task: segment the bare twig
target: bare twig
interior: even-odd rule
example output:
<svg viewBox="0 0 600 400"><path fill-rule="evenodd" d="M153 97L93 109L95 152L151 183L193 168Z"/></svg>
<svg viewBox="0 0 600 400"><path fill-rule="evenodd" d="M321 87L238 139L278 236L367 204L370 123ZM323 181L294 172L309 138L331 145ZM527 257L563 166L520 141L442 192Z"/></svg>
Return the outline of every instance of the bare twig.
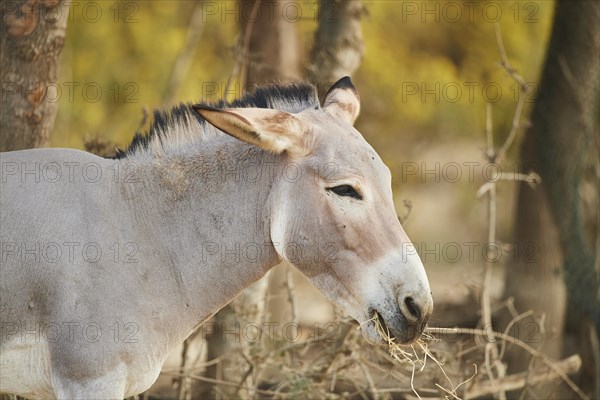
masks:
<svg viewBox="0 0 600 400"><path fill-rule="evenodd" d="M500 57L500 63L508 74L519 86L519 95L512 121L511 128L504 142L497 152L494 145L492 126L492 113L491 104L486 104L486 136L487 140L486 157L488 162L497 163L502 160L513 143L521 126L521 122L526 96L528 92L528 86L524 79L510 63L504 45L499 25L495 23L495 30L497 45ZM492 339L493 329L491 315L490 292L492 271L492 259L488 253L485 261L481 299L481 309L483 329L487 334L488 340L485 346L485 365L491 384L497 379L502 380L506 372L506 367L501 360L501 355L504 351L505 342L500 353L496 344ZM496 183L500 180L507 180L524 181L534 188L540 181L538 174L519 174L499 173L491 177L487 177L487 181L478 191L478 196L487 195L488 221L488 244L496 244L496 227L497 221L496 208ZM499 389L498 395L501 400L506 398L505 390L500 386L495 386ZM497 372L494 376L493 368Z"/></svg>
<svg viewBox="0 0 600 400"><path fill-rule="evenodd" d="M580 388L567 376L565 372L556 365L556 363L543 353L532 347L520 340L506 334L497 332L480 329L462 328L447 328L429 327L425 330L430 333L445 334L461 334L474 335L489 338L491 336L497 339L501 339L516 345L528 352L533 356L539 359L551 369L561 378L565 381L570 388L581 398L587 400L589 399L586 394L582 392Z"/></svg>
<svg viewBox="0 0 600 400"><path fill-rule="evenodd" d="M541 371L531 374L527 371L507 376L494 382L487 381L479 382L471 386L465 395L465 399L472 399L499 392L501 390L507 391L520 389L528 385L534 385L549 382L560 376L555 370L548 369L545 371ZM581 358L576 354L555 363L555 366L561 370L566 374L571 374L577 372L581 366Z"/></svg>
<svg viewBox="0 0 600 400"><path fill-rule="evenodd" d="M483 329L491 333L492 329L490 294L493 260L492 254L487 254L484 266L484 275L481 296L481 307ZM496 211L496 180L488 180L489 187L487 191L488 207L488 234L487 243L490 245L496 243L496 224L497 220ZM498 349L494 341L488 340L485 345L485 365L490 381L494 381L495 377L491 367L495 367L498 378L502 378L505 374L505 367L498 356ZM486 154L489 162L494 162L496 157L493 142L492 119L491 104L487 102L486 113L486 126L487 148ZM506 393L502 389L499 393L500 400L506 399ZM488 246L488 251L491 251L492 246ZM491 360L487 357L491 355Z"/></svg>
<svg viewBox="0 0 600 400"><path fill-rule="evenodd" d="M201 330L196 330L193 334L188 337L183 343L179 370L182 375L186 368L187 356L189 346L193 341L201 332ZM190 388L190 382L184 375L183 377L177 378L178 382L178 400L187 400L191 399L192 395Z"/></svg>
<svg viewBox="0 0 600 400"><path fill-rule="evenodd" d="M298 317L297 304L295 300L295 289L293 279L291 266L286 264L286 274L284 282L288 296L288 301L290 309L291 318L291 322L294 326L298 326ZM293 365L295 354L292 348L289 353Z"/></svg>
<svg viewBox="0 0 600 400"><path fill-rule="evenodd" d="M291 323L298 324L298 317L297 304L295 298L295 289L292 272L291 266L287 265L286 271L285 284L288 295L288 302L290 307L291 319Z"/></svg>
<svg viewBox="0 0 600 400"><path fill-rule="evenodd" d="M177 378L179 387L178 388L178 400L188 400L188 395L191 400L191 393L189 393L189 381L185 376L183 377ZM187 359L187 353L189 346L189 338L184 341L182 349L181 357L181 361L180 366L182 370L185 366Z"/></svg>
<svg viewBox="0 0 600 400"><path fill-rule="evenodd" d="M523 313L517 316L512 319L511 320L505 329L504 332L505 335L508 335L514 324L523 319L533 314L533 310L529 310L529 311ZM502 358L504 354L506 347L506 341L504 340L503 339L500 352L499 357Z"/></svg>
<svg viewBox="0 0 600 400"><path fill-rule="evenodd" d="M486 194L496 182L500 180L516 182L520 181L525 182L534 190L541 182L541 177L537 173L533 172L527 174L512 172L499 172L494 176L490 177L490 181L486 182L478 189L477 193L477 197L479 198Z"/></svg>
<svg viewBox="0 0 600 400"><path fill-rule="evenodd" d="M378 399L379 397L377 388L369 371L365 366L358 358L356 354L354 354L354 357L357 362L358 365L366 379L368 383L369 390L373 399Z"/></svg>
<svg viewBox="0 0 600 400"><path fill-rule="evenodd" d="M246 382L251 373L254 371L254 365L250 359L245 355L243 351L241 353L248 365L248 367L246 370L234 392L232 397L236 398L241 389Z"/></svg>
<svg viewBox="0 0 600 400"><path fill-rule="evenodd" d="M199 0L195 2L189 22L185 41L184 45L179 53L175 62L172 67L168 83L166 86L162 97L164 105L171 105L174 101L178 90L190 67L191 63L204 29L203 6L203 0Z"/></svg>
<svg viewBox="0 0 600 400"><path fill-rule="evenodd" d="M520 123L526 96L529 90L529 87L523 78L510 63L504 47L502 36L499 24L495 22L494 26L497 44L501 60L501 65L512 79L519 85L519 95L512 121L511 129L504 143L500 149L495 155L493 162L497 162L501 161L510 147L513 143L521 123Z"/></svg>
<svg viewBox="0 0 600 400"><path fill-rule="evenodd" d="M510 76L511 78L522 86L526 86L526 83L524 79L510 63L505 49L501 32L499 23L495 23L494 26L496 38L497 45L500 55L501 61L501 65L506 71Z"/></svg>
<svg viewBox="0 0 600 400"><path fill-rule="evenodd" d="M245 68L248 62L249 56L250 40L255 22L256 22L261 5L262 0L256 0L253 5L250 14L246 23L245 29L240 41L242 46L236 46L236 55L233 69L227 80L223 97L224 99L226 97L234 77L239 76L240 87L244 88L246 78L245 75L247 68Z"/></svg>
<svg viewBox="0 0 600 400"><path fill-rule="evenodd" d="M404 207L406 210L405 214L402 216L398 216L398 220L399 220L401 224L404 224L407 220L412 210L413 206L412 205L412 201L404 199L403 202Z"/></svg>
<svg viewBox="0 0 600 400"><path fill-rule="evenodd" d="M461 386L466 384L472 381L476 376L478 371L477 370L477 365L475 364L473 364L474 370L474 372L471 377L466 380L465 381L460 383L455 389L455 391L459 389Z"/></svg>
<svg viewBox="0 0 600 400"><path fill-rule="evenodd" d="M205 382L223 386L233 387L237 388L239 383L234 382L230 382L218 379L209 378L201 375L186 374L185 377L191 379ZM271 395L277 395L281 397L287 397L285 393L282 393L269 390L264 390L258 389L257 392L262 394ZM182 376L181 374L173 373L163 373L166 375L178 376Z"/></svg>

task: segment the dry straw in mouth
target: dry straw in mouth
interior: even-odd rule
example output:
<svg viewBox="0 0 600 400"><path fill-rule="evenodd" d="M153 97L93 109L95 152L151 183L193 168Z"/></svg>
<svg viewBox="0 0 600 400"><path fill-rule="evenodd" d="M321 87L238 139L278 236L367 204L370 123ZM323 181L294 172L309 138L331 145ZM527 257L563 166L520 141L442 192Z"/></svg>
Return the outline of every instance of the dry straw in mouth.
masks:
<svg viewBox="0 0 600 400"><path fill-rule="evenodd" d="M414 386L414 381L415 371L422 372L426 365L427 358L430 358L439 368L449 383L452 389L447 389L436 383L436 386L451 397L449 398L460 399L456 392L459 387L465 383L471 380L474 376L456 386L452 382L444 370L443 365L428 349L428 342L437 341L431 334L423 332L419 338L413 344L402 346L394 341L397 339L391 335L388 328L382 322L378 313L376 311L372 318L366 322L373 321L377 332L380 336L387 344L389 353L392 358L400 363L408 364L412 366L411 383L411 387L416 396L420 399L421 398ZM423 354L419 356L416 346L421 349ZM410 346L411 351L407 351Z"/></svg>
<svg viewBox="0 0 600 400"><path fill-rule="evenodd" d="M379 313L375 312L372 317L368 322L373 321L377 332L382 339L387 343L390 356L400 363L408 363L414 366L417 364L422 364L422 369L425 365L425 359L421 360L416 351L415 344L425 351L425 356L427 356L429 352L427 349L427 340L432 340L433 336L423 333L421 336L415 343L409 345L412 350L412 352L407 351L408 345L404 347L395 342L396 338L391 335L387 326L384 326L380 318Z"/></svg>

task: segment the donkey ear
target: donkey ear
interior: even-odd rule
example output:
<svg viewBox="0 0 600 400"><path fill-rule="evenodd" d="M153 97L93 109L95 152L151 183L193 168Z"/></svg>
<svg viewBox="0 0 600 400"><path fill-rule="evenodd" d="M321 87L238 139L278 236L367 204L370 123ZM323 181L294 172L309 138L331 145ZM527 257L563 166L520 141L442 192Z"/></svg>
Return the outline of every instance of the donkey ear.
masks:
<svg viewBox="0 0 600 400"><path fill-rule="evenodd" d="M353 85L351 79L346 76L337 81L328 91L323 102L323 108L332 114L336 116L344 119L352 125L353 125L360 112L360 99L357 91Z"/></svg>
<svg viewBox="0 0 600 400"><path fill-rule="evenodd" d="M285 151L295 155L306 155L308 152L304 143L305 134L308 130L305 123L290 113L271 109L253 108L240 108L218 109L202 105L192 105L193 109L197 112L209 123L218 129L236 138L264 149L273 153L279 154Z"/></svg>

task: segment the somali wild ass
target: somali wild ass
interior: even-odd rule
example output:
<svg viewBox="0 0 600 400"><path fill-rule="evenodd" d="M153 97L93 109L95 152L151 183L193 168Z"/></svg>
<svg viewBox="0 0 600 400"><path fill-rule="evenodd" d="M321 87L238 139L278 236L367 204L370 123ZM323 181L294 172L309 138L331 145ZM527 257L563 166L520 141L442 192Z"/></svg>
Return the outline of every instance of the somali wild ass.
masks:
<svg viewBox="0 0 600 400"><path fill-rule="evenodd" d="M343 78L329 90L321 107L313 85L305 84L267 86L229 104L182 105L169 112L157 112L148 135L137 135L129 149L113 159L104 159L82 151L66 149L40 149L2 153L0 308L0 391L37 399L122 399L148 389L156 379L167 354L200 324L283 259L294 265L327 297L360 323L364 337L373 342L381 342L372 318L376 313L400 343L409 343L419 337L433 308L427 275L395 214L389 169L353 126L359 112L359 98L349 78Z"/></svg>

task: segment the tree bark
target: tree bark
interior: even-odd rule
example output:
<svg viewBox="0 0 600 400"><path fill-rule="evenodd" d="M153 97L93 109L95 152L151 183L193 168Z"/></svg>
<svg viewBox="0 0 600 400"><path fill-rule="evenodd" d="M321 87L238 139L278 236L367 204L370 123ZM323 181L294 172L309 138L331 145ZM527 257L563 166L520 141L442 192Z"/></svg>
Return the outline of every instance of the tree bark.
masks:
<svg viewBox="0 0 600 400"><path fill-rule="evenodd" d="M65 0L19 0L17 1L3 1L0 10L2 15L1 30L2 37L0 58L2 86L2 95L0 111L0 151L15 150L46 146L54 123L57 109L57 96L56 83L58 79L59 59L64 44L69 7Z"/></svg>
<svg viewBox="0 0 600 400"><path fill-rule="evenodd" d="M318 15L319 24L315 36L315 40L311 54L311 65L309 73L309 80L318 86L320 94L324 93L332 84L342 77L351 75L359 68L364 52L364 45L360 21L365 9L360 0L350 0L346 1L334 0L321 0Z"/></svg>
<svg viewBox="0 0 600 400"><path fill-rule="evenodd" d="M583 321L590 320L598 329L600 316L598 300L598 280L593 251L585 235L579 195L587 154L598 117L600 85L600 44L599 27L600 7L598 1L562 1L557 2L553 28L537 97L531 116L532 127L527 131L521 150L520 164L524 173L534 169L542 178L542 186L534 191L525 183L520 183L515 224L516 245L521 254L508 268L506 296L512 296L519 311L534 310L545 313L546 341L543 348L552 356L560 356L565 317L579 321L579 326L587 326ZM515 331L522 340L529 341L541 339L530 319L515 325ZM527 369L529 358L525 354L513 352L510 357L512 370Z"/></svg>
<svg viewBox="0 0 600 400"><path fill-rule="evenodd" d="M241 31L249 34L247 62L241 73L246 77L243 81L247 90L257 85L272 82L288 82L295 81L301 78L300 67L300 50L295 18L286 6L295 2L293 1L251 0L240 0L241 7ZM254 19L251 13L252 7L260 7Z"/></svg>

